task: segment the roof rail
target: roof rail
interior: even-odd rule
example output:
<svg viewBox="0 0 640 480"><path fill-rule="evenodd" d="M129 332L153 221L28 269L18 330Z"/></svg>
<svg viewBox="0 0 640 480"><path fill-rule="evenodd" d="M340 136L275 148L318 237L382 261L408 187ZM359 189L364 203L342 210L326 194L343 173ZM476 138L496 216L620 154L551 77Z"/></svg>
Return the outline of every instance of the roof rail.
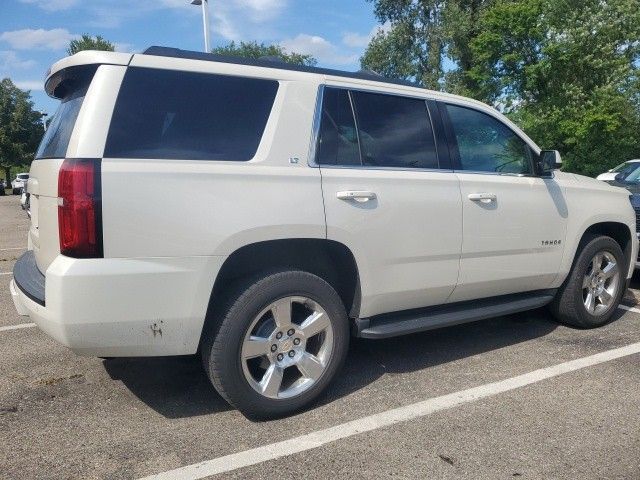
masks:
<svg viewBox="0 0 640 480"><path fill-rule="evenodd" d="M199 60L233 64L262 67L334 76L374 81L384 83L408 86L421 88L420 86L406 80L394 79L388 78L374 72L362 70L358 72L349 72L332 69L307 66L288 63L279 58L269 57L264 57L257 59L228 55L222 55L210 53L190 51L174 48L158 46L151 46L141 53L148 55L176 58Z"/></svg>

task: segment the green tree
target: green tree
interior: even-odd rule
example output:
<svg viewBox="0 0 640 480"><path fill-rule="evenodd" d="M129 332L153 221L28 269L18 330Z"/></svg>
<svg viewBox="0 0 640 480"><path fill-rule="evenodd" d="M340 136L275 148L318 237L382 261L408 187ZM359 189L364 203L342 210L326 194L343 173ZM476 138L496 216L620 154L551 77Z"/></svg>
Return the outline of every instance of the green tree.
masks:
<svg viewBox="0 0 640 480"><path fill-rule="evenodd" d="M470 96L492 104L506 113L545 148L557 148L563 153L566 170L592 175L599 173L626 159L640 155L640 0L369 0L374 2L376 16L381 23L388 23L390 28L374 37L361 60L363 66L391 76L412 79L425 86Z"/></svg>
<svg viewBox="0 0 640 480"><path fill-rule="evenodd" d="M559 149L564 154L566 170L592 175L596 175L620 162L640 155L640 110L638 82L640 55L640 0L567 0L560 2L549 0L501 0L485 12L480 22L481 32L470 44L476 61L469 74L478 84L476 97L502 106L520 126L545 147Z"/></svg>
<svg viewBox="0 0 640 480"><path fill-rule="evenodd" d="M380 30L370 43L361 59L362 67L390 77L409 79L428 88L435 89L445 89L465 94L472 94L476 88L474 80L465 74L474 66L474 58L470 48L470 42L479 34L479 20L482 13L495 0L424 0L408 1L386 0L367 0L374 3L374 13L379 22L390 27Z"/></svg>
<svg viewBox="0 0 640 480"><path fill-rule="evenodd" d="M40 112L36 111L28 93L15 86L10 79L6 78L0 81L0 166L4 171L7 182L11 181L11 168L30 163L43 133L42 118Z"/></svg>
<svg viewBox="0 0 640 480"><path fill-rule="evenodd" d="M211 53L223 55L238 56L248 58L258 59L262 57L275 57L292 64L307 66L315 66L318 62L313 56L309 55L292 52L288 52L279 45L269 45L262 43L258 43L254 41L250 42L242 42L237 43L232 41L226 45L214 48Z"/></svg>
<svg viewBox="0 0 640 480"><path fill-rule="evenodd" d="M67 50L67 55L72 55L81 51L89 50L114 51L115 47L116 46L99 35L93 37L87 34L83 34L80 39L75 39L71 41Z"/></svg>

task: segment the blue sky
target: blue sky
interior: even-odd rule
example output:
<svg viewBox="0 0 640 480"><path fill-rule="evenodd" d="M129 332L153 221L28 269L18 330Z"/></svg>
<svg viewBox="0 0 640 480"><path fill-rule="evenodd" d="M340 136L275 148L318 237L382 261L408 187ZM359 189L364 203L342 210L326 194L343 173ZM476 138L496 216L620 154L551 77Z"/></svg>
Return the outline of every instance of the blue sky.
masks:
<svg viewBox="0 0 640 480"><path fill-rule="evenodd" d="M138 52L153 44L195 50L203 50L201 7L191 6L189 0L0 0L0 78L10 77L21 88L30 90L36 107L52 114L58 103L47 97L42 88L45 71L52 63L66 55L65 50L70 40L82 34L101 35L115 44L119 51ZM319 65L347 70L357 70L360 57L370 37L378 28L371 3L364 0L210 0L212 43L218 46L232 40L254 40L280 44L290 51L313 54L319 60Z"/></svg>

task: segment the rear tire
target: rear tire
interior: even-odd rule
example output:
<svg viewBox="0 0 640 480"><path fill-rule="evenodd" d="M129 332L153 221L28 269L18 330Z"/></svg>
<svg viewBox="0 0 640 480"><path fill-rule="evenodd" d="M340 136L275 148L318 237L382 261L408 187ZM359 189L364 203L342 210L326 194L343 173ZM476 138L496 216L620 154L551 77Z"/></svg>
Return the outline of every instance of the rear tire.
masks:
<svg viewBox="0 0 640 480"><path fill-rule="evenodd" d="M324 391L343 364L347 354L349 339L349 325L344 305L334 288L318 276L302 271L283 271L261 275L245 282L229 293L224 304L207 324L203 337L201 353L204 367L213 385L220 395L249 418L258 419L271 419L291 414L305 407Z"/></svg>
<svg viewBox="0 0 640 480"><path fill-rule="evenodd" d="M581 241L575 261L569 274L550 306L552 313L559 322L579 328L596 328L607 324L611 319L624 293L627 271L625 257L618 243L610 237L599 235L588 235Z"/></svg>

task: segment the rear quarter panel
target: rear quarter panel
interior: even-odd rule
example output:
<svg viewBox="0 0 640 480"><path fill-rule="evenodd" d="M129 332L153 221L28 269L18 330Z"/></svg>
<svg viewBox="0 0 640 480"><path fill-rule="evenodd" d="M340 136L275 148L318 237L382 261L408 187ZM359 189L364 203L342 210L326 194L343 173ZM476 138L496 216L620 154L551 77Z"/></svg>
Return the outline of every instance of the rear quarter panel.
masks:
<svg viewBox="0 0 640 480"><path fill-rule="evenodd" d="M105 158L102 163L104 257L127 257L224 256L249 243L282 238L325 238L326 232L319 169L307 167L307 161L317 88L313 82L282 81L259 148L254 158L248 162L234 162L149 159L140 160ZM291 163L289 158L298 158L297 163Z"/></svg>

